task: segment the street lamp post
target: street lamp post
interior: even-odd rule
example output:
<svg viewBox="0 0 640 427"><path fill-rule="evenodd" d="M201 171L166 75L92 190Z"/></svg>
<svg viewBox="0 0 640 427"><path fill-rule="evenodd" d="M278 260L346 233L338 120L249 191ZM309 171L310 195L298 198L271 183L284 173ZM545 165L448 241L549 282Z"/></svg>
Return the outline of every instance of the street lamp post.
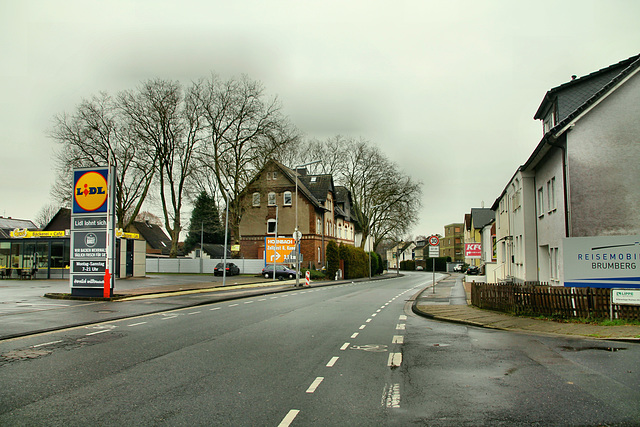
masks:
<svg viewBox="0 0 640 427"><path fill-rule="evenodd" d="M372 278L371 267L371 241L370 237L371 233L371 223L369 220L369 237L368 235L369 243L369 250L368 254L369 262L369 276L370 280ZM383 206L383 204L378 204L371 207L370 210L371 211L379 207Z"/></svg>
<svg viewBox="0 0 640 427"><path fill-rule="evenodd" d="M296 287L300 286L299 280L300 272L300 246L301 234L298 227L298 170L304 167L321 162L321 160L316 160L303 164L295 166L295 188L296 192L295 199L296 197L295 218L295 227L294 236L296 244Z"/></svg>
<svg viewBox="0 0 640 427"><path fill-rule="evenodd" d="M229 203L227 191L228 190L224 189L224 193L226 205L225 226L225 231L223 261L223 282L222 286L224 287L226 284L226 273L227 255L228 233L228 221Z"/></svg>

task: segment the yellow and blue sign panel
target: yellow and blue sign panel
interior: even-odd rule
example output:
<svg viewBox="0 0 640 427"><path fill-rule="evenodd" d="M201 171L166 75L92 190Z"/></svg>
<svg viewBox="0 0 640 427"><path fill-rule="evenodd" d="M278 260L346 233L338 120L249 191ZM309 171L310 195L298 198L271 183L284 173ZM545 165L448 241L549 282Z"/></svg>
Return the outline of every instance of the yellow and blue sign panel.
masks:
<svg viewBox="0 0 640 427"><path fill-rule="evenodd" d="M103 213L107 212L108 188L108 168L95 168L97 169L77 170L74 171L73 214L97 213Z"/></svg>

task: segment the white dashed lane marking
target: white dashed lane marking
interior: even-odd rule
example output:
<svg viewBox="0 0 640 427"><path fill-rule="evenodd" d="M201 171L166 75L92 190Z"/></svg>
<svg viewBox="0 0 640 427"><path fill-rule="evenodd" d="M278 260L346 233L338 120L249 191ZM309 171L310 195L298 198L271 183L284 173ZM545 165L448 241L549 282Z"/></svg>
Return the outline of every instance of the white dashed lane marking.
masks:
<svg viewBox="0 0 640 427"><path fill-rule="evenodd" d="M332 357L332 359L327 363L326 367L333 367L337 361L338 361L339 357Z"/></svg>
<svg viewBox="0 0 640 427"><path fill-rule="evenodd" d="M324 377L317 377L305 392L310 394L315 392L315 391L322 382L324 379Z"/></svg>
<svg viewBox="0 0 640 427"><path fill-rule="evenodd" d="M288 427L293 421L301 410L293 409L289 411L289 412L284 418L278 426L279 427Z"/></svg>

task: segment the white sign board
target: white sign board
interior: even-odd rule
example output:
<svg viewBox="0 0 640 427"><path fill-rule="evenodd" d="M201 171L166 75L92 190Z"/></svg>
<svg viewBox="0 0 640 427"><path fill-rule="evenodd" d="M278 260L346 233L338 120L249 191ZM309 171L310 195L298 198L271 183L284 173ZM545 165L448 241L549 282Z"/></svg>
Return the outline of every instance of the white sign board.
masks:
<svg viewBox="0 0 640 427"><path fill-rule="evenodd" d="M439 246L429 246L429 257L431 258L435 258L439 257Z"/></svg>
<svg viewBox="0 0 640 427"><path fill-rule="evenodd" d="M607 236L568 238L563 239L564 286L612 288L640 288L640 236L635 235L631 236Z"/></svg>
<svg viewBox="0 0 640 427"><path fill-rule="evenodd" d="M640 290L626 289L612 289L612 303L617 304L640 305Z"/></svg>

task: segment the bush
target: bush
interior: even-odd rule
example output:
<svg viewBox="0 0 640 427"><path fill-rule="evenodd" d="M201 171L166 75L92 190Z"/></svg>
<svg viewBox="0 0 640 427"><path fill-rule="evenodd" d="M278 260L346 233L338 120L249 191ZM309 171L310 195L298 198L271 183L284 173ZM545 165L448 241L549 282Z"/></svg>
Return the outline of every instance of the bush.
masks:
<svg viewBox="0 0 640 427"><path fill-rule="evenodd" d="M410 271L415 271L415 268L416 264L414 260L406 260L400 262L400 268L401 270Z"/></svg>
<svg viewBox="0 0 640 427"><path fill-rule="evenodd" d="M327 278L324 271L314 270L316 269L312 269L306 270L308 269L304 269L302 270L301 271L301 279L302 281L305 277L306 271L310 271L310 279L313 280L323 280Z"/></svg>
<svg viewBox="0 0 640 427"><path fill-rule="evenodd" d="M331 240L327 243L326 253L327 267L326 272L326 276L330 281L334 278L336 273L339 268L339 259L340 261L339 249L335 241Z"/></svg>
<svg viewBox="0 0 640 427"><path fill-rule="evenodd" d="M367 256L363 249L341 244L339 247L340 260L344 261L344 279L351 279L364 277L368 277L368 261Z"/></svg>

